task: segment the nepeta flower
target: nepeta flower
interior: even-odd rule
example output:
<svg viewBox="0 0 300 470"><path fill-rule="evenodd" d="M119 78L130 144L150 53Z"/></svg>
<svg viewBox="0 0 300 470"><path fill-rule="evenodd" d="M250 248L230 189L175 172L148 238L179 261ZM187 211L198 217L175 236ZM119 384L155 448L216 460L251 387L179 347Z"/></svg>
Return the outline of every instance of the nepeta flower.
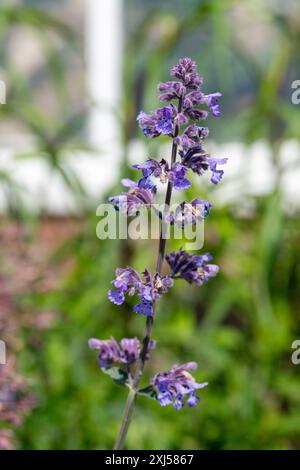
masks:
<svg viewBox="0 0 300 470"><path fill-rule="evenodd" d="M148 271L146 270L143 274L145 280L139 294L141 301L133 307L136 314L140 314L147 317L153 315L153 306L155 301L163 294L167 293L168 289L173 286L173 279L168 276L161 276L158 272L152 277Z"/></svg>
<svg viewBox="0 0 300 470"><path fill-rule="evenodd" d="M169 72L175 79L158 84L159 100L168 102L167 106L159 107L151 115L141 111L137 118L140 127L146 137L156 138L162 135L170 137L172 141L172 150L170 164L165 160L158 161L150 157L145 163L133 166L142 172L142 177L137 183L129 179L122 180L122 184L129 190L108 200L113 203L116 210L124 211L127 215L134 215L143 207L153 207L161 220L161 231L158 255L156 262L157 272L152 276L147 269L140 275L131 267L117 268L116 277L112 282L114 288L108 291L108 299L116 305L121 305L125 300L126 295L135 295L140 299L133 307L134 312L147 317L145 334L142 344L135 338L131 339L125 338L119 344L112 338L106 341L91 339L89 343L91 347L99 350L99 365L116 383L129 385L130 391L120 432L114 448L119 450L124 443L134 405L133 395L138 394L157 398L162 406L171 404L178 410L186 404L192 408L200 401L195 391L205 387L207 383L197 383L189 372L197 367L196 362L189 362L180 366L174 365L170 370L156 374L147 388L138 389L144 366L144 359L148 358L150 349L155 346L151 339L154 311L158 299L171 288L175 279L183 279L190 283L201 285L218 273L218 266L210 263L212 257L207 253L203 255L191 255L181 249L165 256L164 222L183 226L187 223L195 224L209 215L211 204L205 200L197 199L179 204L172 213L166 209L162 212L157 211L153 203L156 189L153 179L157 177L162 183L169 182L165 200L165 206L170 205L173 188L179 191L189 188L191 183L185 176L189 169L199 175L211 170L211 181L217 185L224 172L217 167L226 163L228 158L219 159L213 158L204 151L202 145L209 132L207 127L200 127L199 121L207 118L209 112L214 116L221 115L218 101L222 93L204 94L201 88L203 80L197 72L196 63L189 58L182 58ZM163 276L162 271L164 258L168 262L171 274ZM123 368L110 368L114 364L121 364ZM176 161L178 150L181 158L180 162ZM134 375L130 366L134 366Z"/></svg>
<svg viewBox="0 0 300 470"><path fill-rule="evenodd" d="M141 349L140 341L136 338L124 338L120 341L120 345L112 336L110 340L101 340L94 338L89 339L88 344L91 349L95 349L99 351L98 359L100 368L107 369L116 364L124 364L131 367L138 359ZM148 349L145 359L149 359L150 355L149 356L150 351L156 347L156 342L153 340L149 342Z"/></svg>
<svg viewBox="0 0 300 470"><path fill-rule="evenodd" d="M216 276L219 270L218 266L214 264L208 264L212 259L211 255L207 253L203 255L190 255L180 248L177 252L173 252L166 256L166 259L171 269L171 276L175 278L181 278L185 280L190 283L194 283L198 285L201 285L212 277Z"/></svg>
<svg viewBox="0 0 300 470"><path fill-rule="evenodd" d="M148 178L143 178L137 183L129 179L121 179L122 185L130 189L126 192L122 193L121 195L111 197L107 200L112 203L113 203L116 210L123 212L129 215L134 215L143 207L150 207L153 203L156 192L156 187Z"/></svg>
<svg viewBox="0 0 300 470"><path fill-rule="evenodd" d="M156 374L152 379L151 384L158 393L157 398L161 406L173 405L176 410L180 410L186 402L191 407L195 407L200 400L196 393L197 390L205 387L209 384L207 382L201 383L197 383L194 378L189 372L189 371L197 369L197 364L194 362L189 362L180 366L174 365L170 370Z"/></svg>
<svg viewBox="0 0 300 470"><path fill-rule="evenodd" d="M214 158L204 152L201 146L195 146L185 151L180 149L179 153L181 157L181 163L188 168L199 175L202 175L205 171L210 170L212 173L211 179L212 183L217 184L219 183L225 171L217 169L217 165L222 165L227 163L228 158L221 158L223 159Z"/></svg>
<svg viewBox="0 0 300 470"><path fill-rule="evenodd" d="M116 305L120 305L124 303L126 294L131 296L140 291L142 287L142 282L138 274L134 269L129 267L125 268L116 268L116 279L111 283L118 289L114 290L114 289L109 290L108 295L109 300Z"/></svg>
<svg viewBox="0 0 300 470"><path fill-rule="evenodd" d="M159 91L163 93L159 95L159 100L162 101L170 101L174 99L182 97L186 92L186 88L181 82L175 81L169 81L165 82L159 83L158 87L158 91Z"/></svg>
<svg viewBox="0 0 300 470"><path fill-rule="evenodd" d="M165 183L168 181L172 181L174 189L180 191L185 190L189 188L191 184L189 180L185 176L188 168L175 161L170 170L168 163L163 159L159 162L153 159L149 159L143 164L137 164L133 165L134 168L141 170L145 181L149 181L150 175L159 179L161 183Z"/></svg>
<svg viewBox="0 0 300 470"><path fill-rule="evenodd" d="M189 202L184 201L175 208L174 214L170 214L169 218L167 218L171 224L175 224L183 227L187 224L192 224L194 225L197 221L201 221L205 219L210 213L210 208L212 207L209 201L198 199L194 199Z"/></svg>
<svg viewBox="0 0 300 470"><path fill-rule="evenodd" d="M178 145L181 145L184 150L190 149L192 148L201 146L202 143L204 139L208 136L209 132L208 128L206 127L198 127L198 126L194 124L189 126L188 126L182 134L176 138L175 138Z"/></svg>
<svg viewBox="0 0 300 470"><path fill-rule="evenodd" d="M116 273L116 279L111 283L117 288L109 290L108 297L110 301L117 305L121 305L125 300L125 295L131 295L138 294L141 300L134 307L134 312L145 316L153 316L153 303L173 285L173 279L168 276L162 276L157 273L153 276L146 270L143 274L143 281L137 272L129 267L127 268L117 268Z"/></svg>
<svg viewBox="0 0 300 470"><path fill-rule="evenodd" d="M178 64L171 69L170 74L178 79L182 80L184 86L188 89L193 89L191 90L198 89L202 85L203 81L202 77L197 74L197 67L195 62L189 58L183 58L179 60Z"/></svg>
<svg viewBox="0 0 300 470"><path fill-rule="evenodd" d="M88 343L90 348L99 350L99 354L98 359L100 369L101 368L109 368L114 363L121 363L121 351L119 345L113 337L108 340L99 340L95 338L91 338Z"/></svg>
<svg viewBox="0 0 300 470"><path fill-rule="evenodd" d="M161 134L166 135L172 135L174 130L174 119L177 113L177 109L174 105L169 105L156 109L154 113L148 116L145 112L141 111L137 117L137 120L146 137L150 137L154 138L160 136Z"/></svg>
<svg viewBox="0 0 300 470"><path fill-rule="evenodd" d="M208 94L209 95L204 95L203 100L207 105L210 109L214 117L219 117L221 114L218 102L219 98L223 95L221 93L217 92L216 93Z"/></svg>

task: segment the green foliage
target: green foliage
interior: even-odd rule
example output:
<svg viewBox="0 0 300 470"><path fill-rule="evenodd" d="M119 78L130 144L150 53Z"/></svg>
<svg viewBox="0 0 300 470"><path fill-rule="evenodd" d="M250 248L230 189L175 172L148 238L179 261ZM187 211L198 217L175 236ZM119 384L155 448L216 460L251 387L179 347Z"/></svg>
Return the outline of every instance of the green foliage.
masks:
<svg viewBox="0 0 300 470"><path fill-rule="evenodd" d="M126 385L126 384L128 380L128 375L123 369L116 367L113 367L109 368L102 368L101 370L107 375L111 377L113 381L117 383L119 385Z"/></svg>
<svg viewBox="0 0 300 470"><path fill-rule="evenodd" d="M270 143L277 180L273 192L265 196L248 197L254 210L242 217L237 215L241 200L214 211L214 217L207 220L205 247L221 267L220 274L202 288L186 286L180 280L159 303L153 337L159 344L147 366L140 395L152 391L147 388L150 376L177 363L195 359L199 364L196 381L209 381L209 386L201 392L201 405L193 410L187 408L177 412L171 407L161 407L154 401L139 397L126 444L131 449L297 449L300 445L300 368L291 363L291 343L300 336L299 318L300 252L299 236L300 224L298 214L289 215L283 210L281 169L278 160L278 145L286 138L299 139L299 109L289 103L290 70L299 70L299 26L289 17L275 12L259 2L260 21L268 19L276 38L265 57L253 57L237 38L230 22L236 6L247 14L249 2L222 1L197 1L179 17L175 9L153 8L144 12L128 37L124 58L124 91L121 122L123 133L124 155L123 167L129 172L126 164L127 146L136 133L135 115L143 107L153 109L156 82L165 78L161 75L178 55L191 55L200 62L210 92L219 87L225 95L225 117L212 125L213 138L233 140L244 139L249 143L261 138ZM72 258L73 268L56 289L42 293L33 291L18 299L18 307L23 315L44 309L58 312L56 322L45 331L24 330L23 346L19 361L37 399L37 406L19 430L19 447L26 449L78 449L112 448L120 423L128 389L118 387L99 371L94 352L88 351L87 342L90 337L117 338L142 335L144 320L133 313L131 299L120 308L108 302L107 293L116 266L130 264L141 270L153 266L153 252L157 249L154 241L98 241L95 235L96 218L87 214L81 233L62 247L49 264ZM44 152L56 164L66 139L49 140L37 111L27 108L26 120L36 134ZM190 191L190 197L214 198L201 185ZM155 142L150 142L150 153L155 150ZM60 77L55 74L55 82L60 84ZM56 129L63 129L63 119ZM49 61L57 67L56 58Z"/></svg>

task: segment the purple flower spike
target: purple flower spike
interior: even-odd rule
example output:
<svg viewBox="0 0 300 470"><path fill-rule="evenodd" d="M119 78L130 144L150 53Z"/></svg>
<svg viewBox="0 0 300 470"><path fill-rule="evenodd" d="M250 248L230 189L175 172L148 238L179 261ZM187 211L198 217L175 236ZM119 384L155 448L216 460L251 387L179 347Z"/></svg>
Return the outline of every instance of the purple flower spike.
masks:
<svg viewBox="0 0 300 470"><path fill-rule="evenodd" d="M173 252L166 256L166 259L170 267L174 278L181 278L185 280L190 283L194 283L198 285L201 285L212 277L216 276L219 270L219 266L212 264L207 264L212 258L208 253L204 255L190 255L186 252L181 249L180 248L177 252Z"/></svg>
<svg viewBox="0 0 300 470"><path fill-rule="evenodd" d="M201 85L203 81L201 77L197 74L197 67L195 62L189 58L183 58L179 60L178 64L171 69L170 75L182 80L184 86L188 89L198 89Z"/></svg>
<svg viewBox="0 0 300 470"><path fill-rule="evenodd" d="M197 364L193 362L189 362L180 366L174 365L172 369L155 375L150 383L158 392L157 398L161 406L173 405L176 410L180 410L184 405L186 401L189 407L194 407L201 400L195 394L197 389L201 389L207 386L208 382L201 383L197 383L194 378L189 372L189 371L197 368Z"/></svg>
<svg viewBox="0 0 300 470"><path fill-rule="evenodd" d="M164 224L172 224L176 234L177 226L183 230L186 224L198 225L210 214L211 204L207 200L195 199L177 204L173 210L169 209L173 191L183 191L190 188L189 171L199 175L209 172L212 184L218 184L224 173L222 166L227 162L227 158L213 158L204 149L204 143L209 131L207 127L202 127L201 123L211 114L217 117L221 115L219 103L219 99L222 95L218 92L207 94L202 91L203 78L198 74L196 63L191 59L185 56L170 70L171 80L158 84L159 100L166 103L148 114L141 110L137 117L137 121L145 136L153 139L162 136L168 137L172 147L170 159L159 159L149 158L146 162L132 166L141 172L138 182L125 177L121 182L126 189L120 194L109 198L115 209L128 216L136 216L143 208L151 208L160 219L160 237L158 255L156 261L157 271L153 275L146 269L141 275L131 267L117 268L113 286L108 293L109 300L116 305L122 305L128 296L134 296L133 312L146 318L146 333L142 342L136 338L123 338L118 344L114 338L104 341L93 338L89 339L89 346L99 351L99 367L119 385L128 385L130 391L151 398L156 398L162 406L172 405L177 411L186 406L193 408L201 401L196 391L207 386L208 382L198 383L190 372L197 368L196 362L189 362L182 365L175 365L169 370L156 374L147 387L139 389L144 367L144 359L149 359L150 352L155 346L155 342L150 339L151 328L158 299L172 287L175 279L183 279L191 284L202 285L218 273L219 267L211 262L212 258L210 254L192 255L181 249L165 256ZM134 405L130 394L115 448L120 450L124 443ZM158 183L167 184L164 209L160 211L154 203ZM162 275L163 262L165 258L170 269L169 275Z"/></svg>

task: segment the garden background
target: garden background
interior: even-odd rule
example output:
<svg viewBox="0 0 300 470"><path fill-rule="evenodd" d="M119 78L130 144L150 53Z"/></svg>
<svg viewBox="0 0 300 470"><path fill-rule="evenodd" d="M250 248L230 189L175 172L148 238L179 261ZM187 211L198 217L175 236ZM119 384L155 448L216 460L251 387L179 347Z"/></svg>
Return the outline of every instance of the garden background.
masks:
<svg viewBox="0 0 300 470"><path fill-rule="evenodd" d="M228 170L219 186L212 189L205 178L196 180L188 196L209 199L213 204L213 217L206 219L204 250L211 252L221 268L218 276L203 287L185 287L180 281L159 304L153 335L159 345L145 371L148 377L175 364L195 359L200 365L195 377L210 384L203 392L200 407L178 411L150 400L139 399L126 444L131 449L292 449L300 448L300 365L291 364L292 342L300 337L300 182L300 107L291 101L293 80L300 79L300 1L168 0L75 0L1 1L0 14L0 79L6 83L6 104L0 104L0 338L7 343L7 365L0 365L0 414L7 395L14 401L10 416L0 415L0 448L35 449L112 449L128 392L116 386L98 370L95 354L87 348L88 337L104 338L142 335L145 321L133 313L130 300L120 309L106 299L115 266L128 264L139 270L152 265L158 242L146 240L98 240L96 206L120 190L120 175L135 176L129 164L155 155L168 156L167 147L145 140L135 121L139 110L151 111L157 106L156 83L168 78L168 70L182 55L196 59L206 92L222 91L222 118L208 118L209 133L208 148L217 157L229 157Z"/></svg>

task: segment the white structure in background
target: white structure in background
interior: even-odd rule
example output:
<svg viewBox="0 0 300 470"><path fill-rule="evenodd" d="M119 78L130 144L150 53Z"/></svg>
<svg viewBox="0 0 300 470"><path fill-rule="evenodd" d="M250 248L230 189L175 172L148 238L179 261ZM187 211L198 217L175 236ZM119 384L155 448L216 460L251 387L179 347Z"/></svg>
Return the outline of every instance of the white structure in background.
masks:
<svg viewBox="0 0 300 470"><path fill-rule="evenodd" d="M3 105L1 104L6 104L6 85L4 81L2 80L0 80L0 104Z"/></svg>
<svg viewBox="0 0 300 470"><path fill-rule="evenodd" d="M6 345L4 341L2 340L0 340L0 365L5 365L6 363Z"/></svg>
<svg viewBox="0 0 300 470"><path fill-rule="evenodd" d="M108 148L111 143L119 140L118 126L116 119L116 115L121 94L122 60L122 31L123 27L122 14L122 0L111 0L107 1L91 0L87 0L86 37L87 81L88 90L93 102L94 106L91 112L89 130L91 144L99 148Z"/></svg>
<svg viewBox="0 0 300 470"><path fill-rule="evenodd" d="M86 62L87 66L86 75L87 90L92 104L89 120L88 133L89 142L96 152L92 154L77 154L73 160L73 165L87 192L93 198L99 198L106 189L110 187L118 173L118 166L121 155L119 118L118 109L121 97L123 37L123 0L86 0L86 31L85 35L86 51Z"/></svg>
<svg viewBox="0 0 300 470"><path fill-rule="evenodd" d="M99 198L105 189L111 185L115 177L120 156L119 135L119 128L117 110L121 92L122 62L123 0L85 0L85 6L86 26L85 30L87 71L86 76L87 89L90 99L93 104L89 122L89 144L96 150L90 153L82 152L67 156L78 176L90 197ZM30 151L34 145L34 136L22 135L11 136L6 142L1 142L0 153L0 169L13 176L15 181L23 188L22 196L26 204L31 208L37 211L42 209L55 214L63 214L76 211L76 205L75 200L56 173L51 173L47 163L40 158L31 158L15 161L15 155L19 152ZM3 186L0 186L0 212L5 211L5 196Z"/></svg>
<svg viewBox="0 0 300 470"><path fill-rule="evenodd" d="M78 153L68 158L81 180L83 185L90 196L100 202L102 194L115 181L121 152L117 109L121 94L122 74L123 0L85 0L86 12L86 58L87 66L86 83L91 100L94 104L90 115L89 126L89 141L96 151L92 153ZM67 214L78 210L73 197L56 174L52 173L41 157L15 161L15 154L31 149L34 144L33 136L26 136L25 143L23 136L16 135L11 137L6 143L1 142L0 155L0 169L9 173L24 188L25 202L30 208L38 210L43 209L55 214ZM214 205L221 205L227 202L247 200L247 195L267 193L272 190L275 178L269 146L263 142L258 142L247 148L241 143L229 143L218 147L208 140L206 149L217 157L229 157L224 179L212 194ZM284 143L281 150L282 188L287 208L291 211L300 207L300 147L297 141L289 141ZM146 142L133 141L129 157L132 162L143 161L147 157ZM5 210L3 188L1 184L0 191L0 212ZM162 156L167 154L162 148Z"/></svg>

